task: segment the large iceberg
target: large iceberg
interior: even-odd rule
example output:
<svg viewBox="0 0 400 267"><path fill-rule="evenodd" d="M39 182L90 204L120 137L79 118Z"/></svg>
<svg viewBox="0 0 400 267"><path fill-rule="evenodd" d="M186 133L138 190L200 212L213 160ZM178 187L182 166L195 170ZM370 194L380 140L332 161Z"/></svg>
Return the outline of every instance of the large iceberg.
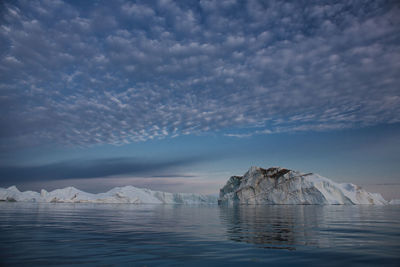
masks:
<svg viewBox="0 0 400 267"><path fill-rule="evenodd" d="M253 204L319 204L323 205L330 204L342 205L347 204L364 204L383 205L387 203L381 195L377 193L370 193L358 186L350 183L336 183L329 179L313 173L303 173L287 169L276 167L265 169L257 167L252 167L242 176L232 176L221 190L218 202L221 204L228 203Z"/></svg>
<svg viewBox="0 0 400 267"><path fill-rule="evenodd" d="M49 202L72 203L122 203L145 204L217 204L217 197L205 195L186 193L170 193L157 191L153 191L148 189L137 188L132 186L118 187L114 188L107 192L95 194L85 192L72 187L67 187L62 189L58 189L48 192L46 190L42 189L40 193L32 191L27 191L21 192L14 186L7 188L0 188L0 201L21 202Z"/></svg>

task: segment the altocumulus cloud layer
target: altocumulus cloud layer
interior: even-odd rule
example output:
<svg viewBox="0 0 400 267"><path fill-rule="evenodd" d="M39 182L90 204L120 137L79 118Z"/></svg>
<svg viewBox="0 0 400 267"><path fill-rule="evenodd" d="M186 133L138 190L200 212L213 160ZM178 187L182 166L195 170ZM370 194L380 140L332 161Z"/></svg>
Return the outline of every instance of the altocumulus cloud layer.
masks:
<svg viewBox="0 0 400 267"><path fill-rule="evenodd" d="M276 132L337 129L400 122L400 7L396 1L247 1L103 1L91 2L50 0L27 1L6 1L1 4L0 51L0 139L3 147L16 143L21 145L51 143L75 145L118 144L189 134L218 131L231 136L244 136Z"/></svg>

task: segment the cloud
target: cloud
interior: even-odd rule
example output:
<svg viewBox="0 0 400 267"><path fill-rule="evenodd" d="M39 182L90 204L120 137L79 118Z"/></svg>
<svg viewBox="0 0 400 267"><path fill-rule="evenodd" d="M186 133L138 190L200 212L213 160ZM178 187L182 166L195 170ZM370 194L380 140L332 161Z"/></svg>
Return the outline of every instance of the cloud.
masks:
<svg viewBox="0 0 400 267"><path fill-rule="evenodd" d="M184 2L162 1L103 1L83 4L61 1L16 1L3 3L1 8L0 41L0 144L2 149L18 146L53 144L86 146L98 144L120 144L209 132L221 132L232 136L236 130L247 135L287 131L326 130L361 127L385 123L396 123L400 121L400 97L398 88L400 83L400 7L389 1L346 2L338 3L333 1L304 3L276 1L192 1Z"/></svg>
<svg viewBox="0 0 400 267"><path fill-rule="evenodd" d="M225 134L225 136L239 138L247 138L253 135L252 133L241 134L227 133L229 134Z"/></svg>
<svg viewBox="0 0 400 267"><path fill-rule="evenodd" d="M188 157L183 159L175 159L159 161L155 160L147 160L132 158L108 158L88 160L77 160L65 161L43 165L29 166L0 166L0 182L4 184L26 182L45 181L49 181L71 179L89 179L103 177L110 177L140 175L141 177L160 178L171 178L169 177L189 178L196 177L189 174L182 174L171 172L172 169L177 170L177 168L194 164L206 160L206 158L198 157Z"/></svg>

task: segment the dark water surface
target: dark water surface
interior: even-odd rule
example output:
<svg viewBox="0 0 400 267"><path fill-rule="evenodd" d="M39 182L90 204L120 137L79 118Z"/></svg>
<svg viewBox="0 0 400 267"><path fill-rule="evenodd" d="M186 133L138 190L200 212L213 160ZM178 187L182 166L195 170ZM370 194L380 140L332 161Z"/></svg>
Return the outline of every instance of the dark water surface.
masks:
<svg viewBox="0 0 400 267"><path fill-rule="evenodd" d="M174 266L178 265L193 266L249 265L272 266L293 265L302 266L364 266L368 265L389 266L400 266L400 206L284 206L244 206L228 207L206 206L163 205L101 204L54 204L0 203L0 266L23 265L71 265L76 264L98 266L120 265L137 266Z"/></svg>

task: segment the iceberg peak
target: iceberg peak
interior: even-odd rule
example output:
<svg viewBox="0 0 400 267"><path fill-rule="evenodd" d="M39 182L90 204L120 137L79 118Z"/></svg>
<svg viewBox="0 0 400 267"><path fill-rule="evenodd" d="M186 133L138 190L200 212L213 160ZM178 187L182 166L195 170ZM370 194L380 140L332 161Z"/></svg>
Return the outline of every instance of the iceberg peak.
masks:
<svg viewBox="0 0 400 267"><path fill-rule="evenodd" d="M12 191L20 192L18 188L14 185L9 187L6 189Z"/></svg>

